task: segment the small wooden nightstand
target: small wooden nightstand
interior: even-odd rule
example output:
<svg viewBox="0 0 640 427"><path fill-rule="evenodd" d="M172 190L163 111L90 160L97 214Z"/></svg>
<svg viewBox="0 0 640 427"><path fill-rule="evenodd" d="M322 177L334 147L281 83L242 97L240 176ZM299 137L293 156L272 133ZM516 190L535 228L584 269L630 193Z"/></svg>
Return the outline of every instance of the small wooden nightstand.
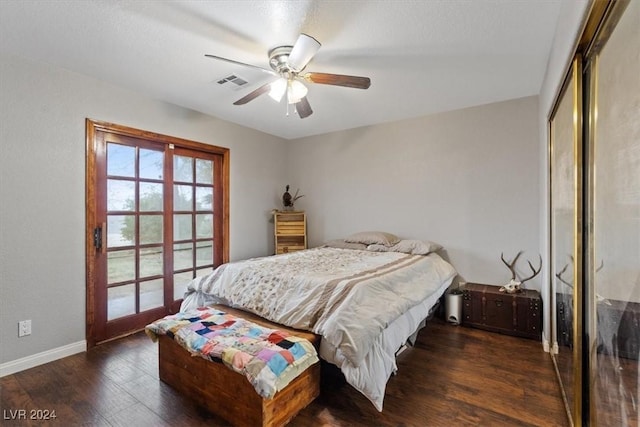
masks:
<svg viewBox="0 0 640 427"><path fill-rule="evenodd" d="M518 293L511 294L499 291L499 286L471 283L467 283L463 288L462 325L510 335L541 340L542 321L542 303L539 292L532 290L524 290Z"/></svg>
<svg viewBox="0 0 640 427"><path fill-rule="evenodd" d="M279 211L274 213L274 228L275 254L282 254L302 250L307 248L306 230L306 216L304 212L300 211Z"/></svg>

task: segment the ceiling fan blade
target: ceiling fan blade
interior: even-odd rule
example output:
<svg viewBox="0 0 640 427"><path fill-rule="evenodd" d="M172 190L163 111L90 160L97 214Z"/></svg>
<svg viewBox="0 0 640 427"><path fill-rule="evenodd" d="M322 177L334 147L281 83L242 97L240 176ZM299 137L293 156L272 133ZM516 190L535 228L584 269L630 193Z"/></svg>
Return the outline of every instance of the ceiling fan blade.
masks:
<svg viewBox="0 0 640 427"><path fill-rule="evenodd" d="M251 101L261 95L270 91L272 82L269 82L259 87L242 98L233 103L235 105L243 105Z"/></svg>
<svg viewBox="0 0 640 427"><path fill-rule="evenodd" d="M303 97L300 101L295 104L296 110L301 119L303 119L311 115L313 112L308 101L306 97Z"/></svg>
<svg viewBox="0 0 640 427"><path fill-rule="evenodd" d="M268 73L272 75L278 75L278 74L271 70L257 66L237 61L217 56L208 54L205 54L205 58L206 57L223 61L238 65L252 68L257 69L266 73Z"/></svg>
<svg viewBox="0 0 640 427"><path fill-rule="evenodd" d="M298 72L304 69L308 63L318 51L321 45L317 40L310 36L303 33L301 33L298 38L291 51L288 58L288 63L289 67Z"/></svg>
<svg viewBox="0 0 640 427"><path fill-rule="evenodd" d="M371 83L370 78L366 77L343 75L324 73L309 72L304 75L304 78L309 81L314 83L332 85L355 88L361 89L365 89L369 88Z"/></svg>

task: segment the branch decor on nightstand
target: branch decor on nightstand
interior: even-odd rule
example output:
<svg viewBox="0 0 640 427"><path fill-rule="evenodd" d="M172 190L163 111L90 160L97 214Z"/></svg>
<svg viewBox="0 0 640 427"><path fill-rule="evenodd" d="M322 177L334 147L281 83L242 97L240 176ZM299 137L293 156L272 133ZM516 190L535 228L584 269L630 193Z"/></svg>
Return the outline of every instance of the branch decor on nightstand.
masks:
<svg viewBox="0 0 640 427"><path fill-rule="evenodd" d="M285 210L290 210L290 211L294 210L294 202L300 198L304 197L304 195L298 195L299 191L299 189L297 189L295 194L293 197L289 192L290 185L286 185L285 193L282 195L283 206Z"/></svg>

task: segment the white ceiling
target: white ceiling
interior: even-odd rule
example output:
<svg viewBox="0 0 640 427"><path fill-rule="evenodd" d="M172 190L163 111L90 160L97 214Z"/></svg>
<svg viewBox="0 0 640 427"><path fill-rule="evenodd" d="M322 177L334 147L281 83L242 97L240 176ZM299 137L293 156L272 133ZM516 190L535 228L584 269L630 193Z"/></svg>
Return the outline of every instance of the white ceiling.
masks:
<svg viewBox="0 0 640 427"><path fill-rule="evenodd" d="M0 0L0 51L48 63L103 80L169 102L288 139L391 121L538 94L544 75L562 0L490 0L284 1L156 1L126 0L26 1ZM369 76L372 83L368 90L309 84L308 99L315 113L304 120L292 114L287 118L285 103L279 104L264 95L243 106L231 104L267 80L268 74L248 68L206 58L203 54L212 54L268 68L267 51L275 46L294 43L301 31L322 42L322 46L305 71ZM250 82L251 87L233 90L230 83L221 86L215 82L232 73Z"/></svg>

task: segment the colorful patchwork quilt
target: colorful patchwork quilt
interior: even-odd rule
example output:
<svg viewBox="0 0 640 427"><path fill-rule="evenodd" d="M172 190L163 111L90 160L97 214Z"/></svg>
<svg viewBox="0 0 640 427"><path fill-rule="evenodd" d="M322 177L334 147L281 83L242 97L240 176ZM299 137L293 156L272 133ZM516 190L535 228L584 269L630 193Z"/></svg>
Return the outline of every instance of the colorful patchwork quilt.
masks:
<svg viewBox="0 0 640 427"><path fill-rule="evenodd" d="M251 383L259 395L265 398L272 398L276 392L282 389L307 368L319 361L315 348L308 340L292 335L285 331L270 329L212 308L207 307L167 316L146 326L145 330L148 336L156 342L158 335L166 335L174 340L192 354L214 362L221 362L231 369L245 376Z"/></svg>

